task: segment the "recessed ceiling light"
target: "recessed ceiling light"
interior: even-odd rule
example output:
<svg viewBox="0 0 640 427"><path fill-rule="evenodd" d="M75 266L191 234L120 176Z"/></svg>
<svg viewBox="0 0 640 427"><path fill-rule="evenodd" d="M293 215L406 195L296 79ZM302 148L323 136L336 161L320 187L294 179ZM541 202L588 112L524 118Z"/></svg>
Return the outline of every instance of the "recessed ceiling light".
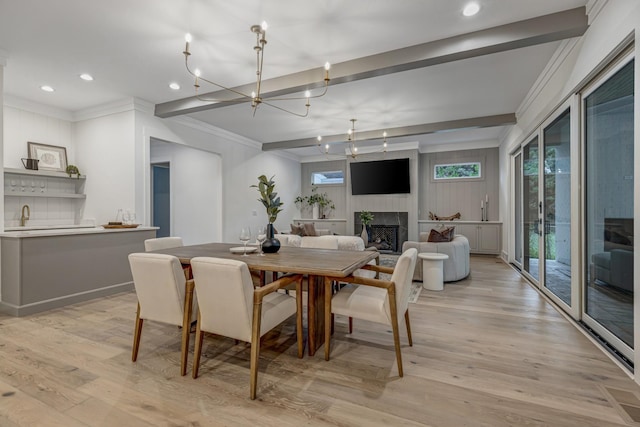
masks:
<svg viewBox="0 0 640 427"><path fill-rule="evenodd" d="M480 9L480 8L479 4L475 2L471 2L466 5L463 10L463 15L466 16L472 16L478 13Z"/></svg>
<svg viewBox="0 0 640 427"><path fill-rule="evenodd" d="M86 81L93 81L94 79L90 74L84 73L80 75L80 78Z"/></svg>
<svg viewBox="0 0 640 427"><path fill-rule="evenodd" d="M51 86L45 85L44 85L40 87L41 89L42 90L46 92L54 92L54 90Z"/></svg>
<svg viewBox="0 0 640 427"><path fill-rule="evenodd" d="M180 85L178 83L172 82L174 83L170 83L169 86L172 90L178 90L180 89Z"/></svg>

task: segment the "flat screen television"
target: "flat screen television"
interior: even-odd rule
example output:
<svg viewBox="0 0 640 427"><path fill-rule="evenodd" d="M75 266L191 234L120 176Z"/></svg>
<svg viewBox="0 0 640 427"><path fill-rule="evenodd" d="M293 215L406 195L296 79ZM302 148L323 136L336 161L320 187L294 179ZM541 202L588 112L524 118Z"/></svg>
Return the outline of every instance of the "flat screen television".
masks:
<svg viewBox="0 0 640 427"><path fill-rule="evenodd" d="M361 162L361 161L350 163L352 195L357 195L380 194L393 194L410 193L409 157L408 158L395 159L376 161Z"/></svg>

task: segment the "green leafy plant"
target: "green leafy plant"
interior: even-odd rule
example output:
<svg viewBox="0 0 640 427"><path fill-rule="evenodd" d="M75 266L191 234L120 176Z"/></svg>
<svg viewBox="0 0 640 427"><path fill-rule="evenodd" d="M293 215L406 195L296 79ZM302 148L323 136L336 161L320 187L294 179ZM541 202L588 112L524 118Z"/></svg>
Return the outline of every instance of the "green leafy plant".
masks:
<svg viewBox="0 0 640 427"><path fill-rule="evenodd" d="M360 212L359 216L362 223L364 226L370 225L374 218L374 216L370 211L366 211L364 210Z"/></svg>
<svg viewBox="0 0 640 427"><path fill-rule="evenodd" d="M300 208L312 207L314 205L318 204L321 217L324 217L326 213L330 213L332 209L335 210L335 205L329 197L327 193L317 193L318 187L312 187L311 195L307 196L298 196L294 201L297 207ZM325 212L325 208L329 210L328 212Z"/></svg>
<svg viewBox="0 0 640 427"><path fill-rule="evenodd" d="M252 185L251 188L257 188L261 198L257 200L262 203L266 210L269 219L269 223L272 224L276 221L278 213L282 211L280 207L284 204L280 199L274 190L275 188L274 176L268 179L264 174L258 177L258 185Z"/></svg>
<svg viewBox="0 0 640 427"><path fill-rule="evenodd" d="M68 165L66 168L66 172L69 176L70 177L74 174L76 174L78 179L80 178L80 173L78 168L74 165Z"/></svg>

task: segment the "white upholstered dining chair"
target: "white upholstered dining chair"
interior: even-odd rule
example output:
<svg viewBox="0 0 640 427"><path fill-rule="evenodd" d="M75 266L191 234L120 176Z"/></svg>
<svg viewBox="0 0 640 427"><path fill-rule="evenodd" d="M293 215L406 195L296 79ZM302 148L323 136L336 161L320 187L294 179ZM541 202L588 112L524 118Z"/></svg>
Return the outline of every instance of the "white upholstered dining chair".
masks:
<svg viewBox="0 0 640 427"><path fill-rule="evenodd" d="M258 288L254 288L247 264L241 261L206 257L196 257L191 260L196 292L200 301L198 310L193 367L193 379L197 378L204 336L205 332L219 335L250 343L251 347L250 378L250 398L254 400L256 396L260 341L261 337L294 314L296 314L296 325L298 357L302 358L303 352L301 282L302 275L287 276ZM296 298L275 291L292 282L296 282Z"/></svg>
<svg viewBox="0 0 640 427"><path fill-rule="evenodd" d="M367 269L392 274L389 281L365 277L352 276L345 278L325 278L325 283L335 280L350 283L331 297L329 293L325 294L325 359L329 361L330 353L331 323L331 315L336 314L349 317L349 333L352 327L351 318L356 318L388 325L392 327L399 375L402 378L403 373L398 326L401 318L404 317L408 336L409 345L412 346L412 341L408 307L413 274L417 257L417 251L414 247L403 253L399 258L394 269L372 265L368 265L363 268Z"/></svg>
<svg viewBox="0 0 640 427"><path fill-rule="evenodd" d="M190 328L194 315L192 308L194 283L186 279L179 259L171 255L143 253L133 253L128 256L138 302L134 332L132 355L133 363L137 360L144 319L183 327L182 328L181 363L181 375L186 375Z"/></svg>
<svg viewBox="0 0 640 427"><path fill-rule="evenodd" d="M184 246L183 241L181 237L162 237L158 238L147 239L144 241L145 247L145 251L150 251L166 249Z"/></svg>

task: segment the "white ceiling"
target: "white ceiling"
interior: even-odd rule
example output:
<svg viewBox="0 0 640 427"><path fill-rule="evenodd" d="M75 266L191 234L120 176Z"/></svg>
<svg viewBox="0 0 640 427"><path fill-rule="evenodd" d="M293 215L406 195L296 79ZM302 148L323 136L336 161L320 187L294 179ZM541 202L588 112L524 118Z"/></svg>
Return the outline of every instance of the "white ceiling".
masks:
<svg viewBox="0 0 640 427"><path fill-rule="evenodd" d="M254 36L248 27L266 20L269 24L264 63L264 79L320 67L327 61L337 63L586 5L587 0L478 0L483 9L474 17L466 18L460 13L467 0L354 0L344 1L260 0L114 0L107 2L80 0L0 0L0 55L6 58L4 87L6 94L72 112L133 96L155 104L191 97L193 81L184 69L184 33L193 33L191 61L210 79L231 87L255 80ZM193 117L263 143L345 133L354 117L358 131L374 130L515 112L560 42L556 41L332 86L325 97L312 101L310 116L301 119L263 105L253 117L248 103L189 114ZM472 132L468 130L411 137L422 144L496 139L502 128ZM317 149L290 149L297 155L317 154ZM86 71L94 76L94 82L83 82L78 76ZM38 88L45 83L57 89L47 94ZM183 86L178 92L167 88L173 80Z"/></svg>

